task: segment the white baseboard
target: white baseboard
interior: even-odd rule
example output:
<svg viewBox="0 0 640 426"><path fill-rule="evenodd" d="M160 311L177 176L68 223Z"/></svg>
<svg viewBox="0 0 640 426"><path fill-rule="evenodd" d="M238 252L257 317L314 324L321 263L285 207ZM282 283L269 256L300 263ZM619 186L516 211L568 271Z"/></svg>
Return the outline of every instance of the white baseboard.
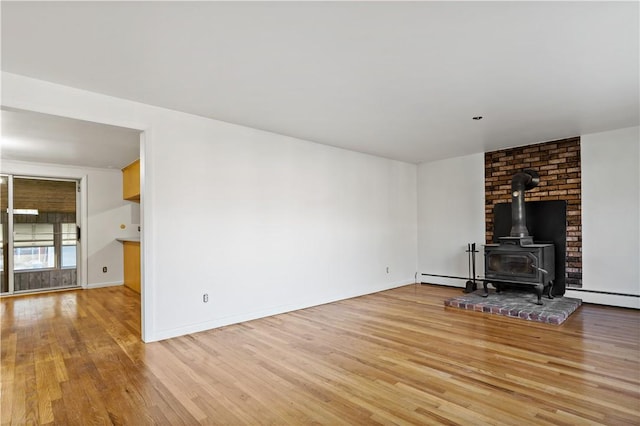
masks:
<svg viewBox="0 0 640 426"><path fill-rule="evenodd" d="M585 303L589 303L612 306L619 307L640 309L640 297L627 296L623 295L617 295L597 293L567 289L564 296L568 297L580 299Z"/></svg>
<svg viewBox="0 0 640 426"><path fill-rule="evenodd" d="M464 288L466 285L466 281L462 279L455 279L439 277L426 276L422 276L420 279L422 283L426 284L430 284L442 286ZM476 281L479 288L483 287L481 281Z"/></svg>
<svg viewBox="0 0 640 426"><path fill-rule="evenodd" d="M90 289L106 287L119 286L124 285L124 283L122 282L104 282L100 283L91 283L84 287L86 289Z"/></svg>

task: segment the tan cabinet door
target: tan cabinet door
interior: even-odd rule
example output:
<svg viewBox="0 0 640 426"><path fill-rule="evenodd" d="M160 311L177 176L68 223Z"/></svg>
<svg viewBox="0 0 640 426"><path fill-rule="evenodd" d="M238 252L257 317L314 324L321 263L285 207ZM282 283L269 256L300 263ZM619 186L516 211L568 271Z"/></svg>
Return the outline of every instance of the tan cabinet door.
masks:
<svg viewBox="0 0 640 426"><path fill-rule="evenodd" d="M126 241L123 246L124 252L124 285L137 292L140 293L141 280L140 243Z"/></svg>

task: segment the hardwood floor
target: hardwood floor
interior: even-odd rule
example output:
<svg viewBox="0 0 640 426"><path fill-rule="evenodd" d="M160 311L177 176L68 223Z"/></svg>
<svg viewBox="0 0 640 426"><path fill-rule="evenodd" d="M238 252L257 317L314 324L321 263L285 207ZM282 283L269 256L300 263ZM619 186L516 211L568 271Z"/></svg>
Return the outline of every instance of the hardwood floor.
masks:
<svg viewBox="0 0 640 426"><path fill-rule="evenodd" d="M561 326L542 324L443 307L443 299L460 293L460 289L413 285L388 291L146 345L139 340L139 295L124 287L117 287L1 299L2 424L49 424L72 425L105 424L332 424L536 424L595 424L616 425L640 423L640 311L584 305Z"/></svg>

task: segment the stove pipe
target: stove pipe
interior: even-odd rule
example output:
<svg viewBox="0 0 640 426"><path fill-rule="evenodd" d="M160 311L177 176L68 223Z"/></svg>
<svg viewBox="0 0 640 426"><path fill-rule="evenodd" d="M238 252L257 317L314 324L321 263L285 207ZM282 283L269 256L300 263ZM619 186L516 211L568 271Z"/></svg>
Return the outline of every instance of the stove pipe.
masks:
<svg viewBox="0 0 640 426"><path fill-rule="evenodd" d="M535 187L539 184L539 174L535 171L530 169L526 169L514 175L512 179L512 227L510 233L510 237L526 237L530 235L526 226L526 218L525 207L524 192Z"/></svg>

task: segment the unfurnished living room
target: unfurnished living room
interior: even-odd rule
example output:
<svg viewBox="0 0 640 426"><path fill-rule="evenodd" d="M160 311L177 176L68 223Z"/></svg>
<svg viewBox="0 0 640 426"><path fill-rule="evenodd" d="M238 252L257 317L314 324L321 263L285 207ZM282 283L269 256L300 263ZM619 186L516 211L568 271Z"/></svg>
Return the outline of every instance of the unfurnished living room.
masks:
<svg viewBox="0 0 640 426"><path fill-rule="evenodd" d="M254 425L259 424L636 425L640 423L640 9L638 1L326 1L167 1L113 2L1 1L0 268L1 375L0 418L1 425Z"/></svg>

